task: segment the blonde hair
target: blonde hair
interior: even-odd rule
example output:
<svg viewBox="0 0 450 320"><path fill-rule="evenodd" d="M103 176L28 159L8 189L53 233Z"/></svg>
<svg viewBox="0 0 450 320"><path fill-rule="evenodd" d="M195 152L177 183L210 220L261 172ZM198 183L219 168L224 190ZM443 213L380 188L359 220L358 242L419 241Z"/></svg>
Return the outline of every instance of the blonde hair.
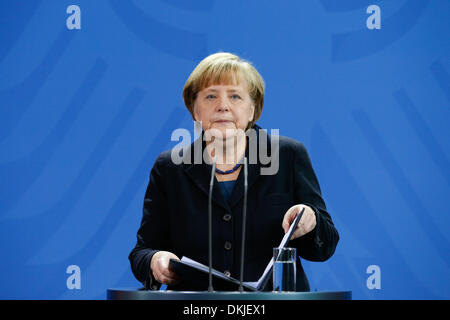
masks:
<svg viewBox="0 0 450 320"><path fill-rule="evenodd" d="M194 120L195 120L193 111L198 92L212 85L227 84L239 85L242 80L245 80L248 92L255 107L253 120L249 123L248 128L252 127L255 122L259 119L263 108L265 87L264 80L251 63L233 54L224 52L221 52L210 55L205 58L198 64L189 77L186 82L183 91L183 99L186 107L191 114Z"/></svg>

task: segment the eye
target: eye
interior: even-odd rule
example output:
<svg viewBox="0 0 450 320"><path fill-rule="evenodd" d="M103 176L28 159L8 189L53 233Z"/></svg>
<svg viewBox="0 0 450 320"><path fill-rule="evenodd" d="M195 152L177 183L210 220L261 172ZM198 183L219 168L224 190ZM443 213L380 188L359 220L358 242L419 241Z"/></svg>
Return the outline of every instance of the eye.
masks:
<svg viewBox="0 0 450 320"><path fill-rule="evenodd" d="M235 100L237 99L241 99L241 98L238 94L234 94L230 97Z"/></svg>
<svg viewBox="0 0 450 320"><path fill-rule="evenodd" d="M211 100L215 98L215 95L211 94L208 94L206 97L207 100Z"/></svg>

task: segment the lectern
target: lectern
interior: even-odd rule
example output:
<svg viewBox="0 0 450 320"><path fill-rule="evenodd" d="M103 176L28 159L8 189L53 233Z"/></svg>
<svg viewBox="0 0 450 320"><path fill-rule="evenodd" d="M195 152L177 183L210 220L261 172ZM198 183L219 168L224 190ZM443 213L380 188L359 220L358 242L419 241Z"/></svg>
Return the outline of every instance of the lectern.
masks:
<svg viewBox="0 0 450 320"><path fill-rule="evenodd" d="M112 288L107 290L107 299L110 300L261 300L259 301L268 300L352 300L352 295L351 291L297 292L289 292L285 293L275 292L229 292L185 291L154 291L140 290L132 288Z"/></svg>

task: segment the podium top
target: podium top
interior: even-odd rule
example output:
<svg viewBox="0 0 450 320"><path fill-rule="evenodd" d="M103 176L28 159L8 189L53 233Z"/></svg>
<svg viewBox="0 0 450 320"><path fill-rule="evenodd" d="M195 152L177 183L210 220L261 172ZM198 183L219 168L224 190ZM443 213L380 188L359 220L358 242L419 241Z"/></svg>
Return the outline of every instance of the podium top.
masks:
<svg viewBox="0 0 450 320"><path fill-rule="evenodd" d="M154 291L140 290L133 288L112 288L107 290L107 299L110 300L352 300L352 295L351 291L330 291L298 292L231 292L219 291L215 292L199 291Z"/></svg>

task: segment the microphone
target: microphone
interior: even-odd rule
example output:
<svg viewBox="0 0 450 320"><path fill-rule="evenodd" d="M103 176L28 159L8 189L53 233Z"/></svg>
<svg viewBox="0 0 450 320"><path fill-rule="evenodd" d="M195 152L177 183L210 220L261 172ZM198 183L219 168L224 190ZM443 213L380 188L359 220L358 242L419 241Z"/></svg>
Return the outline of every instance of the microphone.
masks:
<svg viewBox="0 0 450 320"><path fill-rule="evenodd" d="M247 157L245 157L244 160L244 196L243 211L243 215L242 236L241 258L240 275L240 282L239 291L243 293L243 284L244 264L244 257L245 243L246 221L247 197L247 192L248 186L247 179L248 175L247 166Z"/></svg>
<svg viewBox="0 0 450 320"><path fill-rule="evenodd" d="M212 196L214 180L215 176L216 161L216 157L215 155L213 162L210 184L209 194L208 205L208 234L209 254L208 252L209 260L209 281L208 292L213 292L214 290L212 284Z"/></svg>

